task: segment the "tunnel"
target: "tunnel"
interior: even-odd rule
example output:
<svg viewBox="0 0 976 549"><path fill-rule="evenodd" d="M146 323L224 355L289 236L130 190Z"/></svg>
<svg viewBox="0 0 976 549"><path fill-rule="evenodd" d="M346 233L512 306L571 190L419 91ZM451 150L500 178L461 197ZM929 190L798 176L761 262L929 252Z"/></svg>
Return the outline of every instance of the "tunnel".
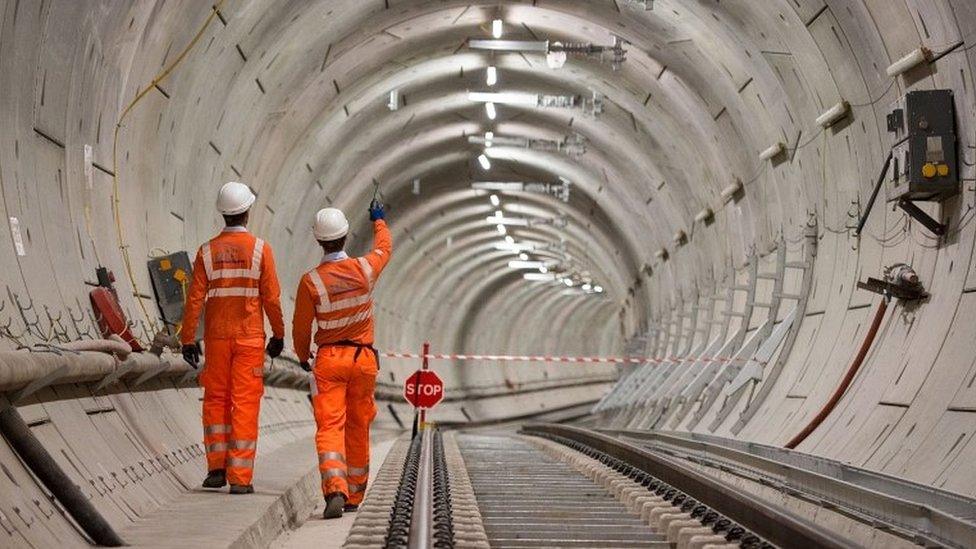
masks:
<svg viewBox="0 0 976 549"><path fill-rule="evenodd" d="M513 456L567 463L565 444L635 482L653 473L619 445L668 457L730 497L763 500L819 535L812 544L974 546L973 498L976 494L976 305L973 36L976 4L969 0L119 0L0 0L0 343L0 469L0 547L111 545L275 547L358 543L352 520L337 534L311 513L319 502L310 383L291 342L298 284L323 260L312 226L322 207L346 212L350 256L368 254L374 244L370 201L383 203L394 249L372 295L378 361L372 441L387 453L373 461L378 506L384 473L393 487L414 452L415 408L403 398L404 382L424 364L442 379L444 400L426 414L446 461L453 487L472 485L491 547L496 526L482 486ZM214 205L223 183L246 183L256 195L247 228L273 248L285 321L285 352L264 364L255 497L224 500L198 488L207 468L200 418L203 390L175 340L196 252L225 226ZM677 488L708 510L672 505L697 521L712 511L772 546L793 546L690 488ZM812 474L848 480L853 488L897 499L899 505L814 485ZM594 530L595 546L628 546ZM898 505L927 510L921 519Z"/></svg>

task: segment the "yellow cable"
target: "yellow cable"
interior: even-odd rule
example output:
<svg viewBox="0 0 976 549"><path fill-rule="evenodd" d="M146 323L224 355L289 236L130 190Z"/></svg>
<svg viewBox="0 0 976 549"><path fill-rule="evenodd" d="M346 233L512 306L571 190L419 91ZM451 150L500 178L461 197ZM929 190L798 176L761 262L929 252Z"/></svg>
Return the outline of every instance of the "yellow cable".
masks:
<svg viewBox="0 0 976 549"><path fill-rule="evenodd" d="M118 141L123 122L132 109L143 99L145 95L170 74L185 58L189 52L201 38L216 16L224 0L219 0L212 6L210 14L191 41L167 67L154 78L152 82L136 95L134 99L125 107L117 121L114 132L112 153L113 159L113 213L117 230L117 242L122 255L127 276L132 286L141 310L145 318L154 331L158 329L156 324L149 314L135 280L132 268L120 215L120 200L117 155Z"/></svg>

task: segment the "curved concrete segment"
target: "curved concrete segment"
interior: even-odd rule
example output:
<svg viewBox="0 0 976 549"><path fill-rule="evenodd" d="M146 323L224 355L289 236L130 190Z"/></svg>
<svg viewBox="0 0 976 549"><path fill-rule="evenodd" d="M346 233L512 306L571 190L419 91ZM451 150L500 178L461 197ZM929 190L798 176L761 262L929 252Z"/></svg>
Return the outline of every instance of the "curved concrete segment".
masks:
<svg viewBox="0 0 976 549"><path fill-rule="evenodd" d="M413 353L427 340L436 353L649 357L639 366L462 360L434 362L448 389L440 420L460 423L496 421L596 403L591 424L616 428L684 431L783 446L820 414L825 417L798 450L967 495L976 495L976 362L976 241L973 49L976 4L962 0L587 1L331 0L180 2L153 0L0 0L0 322L0 381L38 439L117 531L126 532L183 497L201 476L199 391L168 352L169 366L155 366L152 358L82 360L59 344L99 337L88 299L99 265L111 270L133 334L147 345L161 325L146 261L170 252L192 251L221 227L213 203L222 182L243 180L259 192L249 227L274 247L288 319L299 277L321 257L311 232L313 213L328 205L345 209L351 221L350 252L362 252L370 243L366 207L375 190L388 207L396 254L375 291L378 348ZM887 116L905 93L939 89L953 91L961 193L919 206L947 229L941 238L888 200L887 182L860 235L855 233L893 140ZM84 544L85 538L4 444L0 448L0 545ZM301 379L269 375L262 420L262 456L306 442L313 428ZM911 264L930 296L920 301L893 300L849 385L823 415L866 337L879 297L856 286L896 263ZM611 53L569 56L563 68L549 68L545 54L473 49L468 39L491 39L494 19L502 20L502 39L607 46L623 40L627 59L614 64ZM397 394L417 361L387 359L379 377L380 421L391 429L412 418ZM544 192L475 190L472 182L544 183L560 188L569 181L569 197ZM555 281L528 281L514 260L542 262ZM498 92L494 120L468 92ZM527 223L496 228L495 213ZM496 68L497 83L486 83L487 67ZM491 131L492 147L475 142ZM506 235L524 254L506 249Z"/></svg>

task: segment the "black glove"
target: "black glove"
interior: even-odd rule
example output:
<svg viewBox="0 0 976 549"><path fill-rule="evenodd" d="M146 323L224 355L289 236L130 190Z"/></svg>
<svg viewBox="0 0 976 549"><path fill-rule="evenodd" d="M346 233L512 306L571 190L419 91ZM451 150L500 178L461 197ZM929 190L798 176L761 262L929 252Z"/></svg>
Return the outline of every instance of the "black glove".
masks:
<svg viewBox="0 0 976 549"><path fill-rule="evenodd" d="M284 341L282 338L278 338L272 337L269 341L267 345L266 350L268 354L272 359L278 357L281 353L284 347Z"/></svg>
<svg viewBox="0 0 976 549"><path fill-rule="evenodd" d="M385 219L385 206L377 200L375 199L370 203L369 210L370 221L375 221Z"/></svg>
<svg viewBox="0 0 976 549"><path fill-rule="evenodd" d="M199 364L201 352L199 344L195 343L190 344L184 344L182 347L182 355L185 361L195 369L199 368Z"/></svg>
<svg viewBox="0 0 976 549"><path fill-rule="evenodd" d="M307 361L300 361L299 366L306 372L311 372L312 369L309 361L305 360Z"/></svg>

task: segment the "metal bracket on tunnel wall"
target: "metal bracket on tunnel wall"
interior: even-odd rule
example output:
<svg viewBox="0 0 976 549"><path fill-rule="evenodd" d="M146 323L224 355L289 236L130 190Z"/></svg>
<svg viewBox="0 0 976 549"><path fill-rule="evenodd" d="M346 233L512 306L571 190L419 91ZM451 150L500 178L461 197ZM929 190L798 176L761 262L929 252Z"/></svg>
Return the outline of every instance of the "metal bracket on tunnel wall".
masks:
<svg viewBox="0 0 976 549"><path fill-rule="evenodd" d="M818 219L812 215L806 225L803 236L798 242L802 244L802 261L787 261L785 265L790 269L803 271L799 290L795 293L782 293L782 299L796 299L795 321L786 337L775 363L765 366L763 370L763 381L758 391L743 410L731 429L732 434L738 435L746 425L756 414L771 392L781 374L790 355L806 313L810 294L813 284L813 269L816 256L818 237ZM786 241L786 246L791 243Z"/></svg>
<svg viewBox="0 0 976 549"><path fill-rule="evenodd" d="M780 326L776 327L771 323L767 323L765 332L758 334L762 341L757 352L747 363L728 363L712 389L717 399L719 391L725 396L722 406L709 426L709 431L715 431L725 420L745 393L749 380L743 380L738 384L739 378L746 368L754 369L759 368L759 378L750 377L754 382L761 379L762 368L775 351L786 332L793 324L792 320L795 316L795 307L789 313ZM758 273L756 277L774 280L769 302L755 302L754 306L767 308L767 318L775 321L779 315L783 299L789 299L783 292L787 269L785 240L781 239L777 244L776 257L776 269L774 273ZM770 340L776 338L775 343Z"/></svg>

